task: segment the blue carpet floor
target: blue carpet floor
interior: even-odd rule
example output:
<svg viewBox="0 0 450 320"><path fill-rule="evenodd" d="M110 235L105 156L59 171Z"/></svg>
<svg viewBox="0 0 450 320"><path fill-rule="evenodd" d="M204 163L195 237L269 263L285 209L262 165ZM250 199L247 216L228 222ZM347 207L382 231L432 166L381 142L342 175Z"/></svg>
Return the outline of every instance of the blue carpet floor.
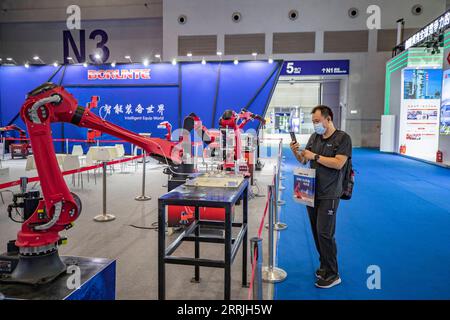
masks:
<svg viewBox="0 0 450 320"><path fill-rule="evenodd" d="M298 165L289 149L285 148L286 164L283 170L286 179L282 182L286 189L282 197L286 201L286 205L281 207L280 220L288 224L288 229L279 233L277 259L278 266L288 271L288 278L283 282L275 285L275 299L450 299L450 170L399 156L381 153L375 150L363 149L354 149L353 160L354 168L357 172L353 198L349 201L341 201L337 216L337 225L336 236L338 247L338 258L342 285L327 290L314 288L314 271L318 266L318 258L315 248L305 207L294 202L292 198L292 169ZM367 268L371 265L379 266L381 273L381 289L369 290L367 286L368 273Z"/></svg>

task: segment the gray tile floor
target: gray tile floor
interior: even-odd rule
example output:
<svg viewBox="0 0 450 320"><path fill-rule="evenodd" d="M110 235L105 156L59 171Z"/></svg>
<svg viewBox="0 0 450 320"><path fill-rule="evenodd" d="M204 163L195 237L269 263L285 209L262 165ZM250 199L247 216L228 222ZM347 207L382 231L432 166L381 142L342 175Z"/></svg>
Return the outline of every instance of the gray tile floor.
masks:
<svg viewBox="0 0 450 320"><path fill-rule="evenodd" d="M84 174L84 188L73 186L71 177L66 177L69 188L81 197L83 205L83 212L73 228L65 233L68 238L68 244L60 248L60 254L91 257L101 257L117 259L117 299L157 299L157 232L153 230L138 229L130 226L130 224L149 227L157 220L157 198L166 192L167 176L162 173L162 167L152 160L147 166L147 195L153 196L151 200L146 202L138 202L133 198L141 192L142 163L138 165L137 172L134 166L128 165L125 170L127 173L121 172L119 164L113 174L108 174L107 211L117 217L115 221L104 223L93 222L93 217L102 212L102 202L101 175L97 173L97 184L94 185L93 174L88 184L86 174ZM201 281L198 285L190 282L194 272L194 267L167 265L166 269L167 281L167 299L223 299L223 269L201 268ZM262 172L257 172L256 178L262 197L253 198L249 203L249 238L256 235L265 206L267 186L271 179L274 161L270 159L262 159L266 164ZM8 240L15 238L19 225L9 220L6 213L6 205L0 202L0 249L4 249ZM247 299L248 288L241 288L241 255L239 252L232 269L232 299ZM0 177L1 182L12 180L24 175L25 160L9 160L2 164L11 168L9 177ZM223 254L223 245L202 244L201 256L207 258L220 258ZM180 246L176 254L193 256L193 244L188 242ZM264 285L264 297L270 299L272 295L272 286ZM267 231L264 229L264 261L267 262ZM236 219L240 222L242 209L240 205L236 211ZM7 205L11 200L11 194L3 193ZM37 175L35 170L25 174L29 176ZM177 236L176 232L167 239L172 240ZM249 278L251 268L249 263Z"/></svg>

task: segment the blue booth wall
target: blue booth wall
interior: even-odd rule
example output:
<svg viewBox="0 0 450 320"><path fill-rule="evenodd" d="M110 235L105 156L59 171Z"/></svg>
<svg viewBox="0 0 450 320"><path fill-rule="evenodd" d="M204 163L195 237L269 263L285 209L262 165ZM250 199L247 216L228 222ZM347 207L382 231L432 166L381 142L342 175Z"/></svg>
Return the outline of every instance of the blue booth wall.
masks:
<svg viewBox="0 0 450 320"><path fill-rule="evenodd" d="M204 65L196 62L180 63L176 65L162 63L145 66L137 64L118 65L113 68L109 65L91 66L71 65L59 67L49 66L31 66L27 68L20 66L0 66L0 125L16 124L26 129L18 114L27 92L47 81L63 85L77 98L80 105L85 106L94 95L100 97L98 107L93 111L103 118L125 128L138 133L149 132L156 137L163 137L167 131L157 128L160 122L169 121L175 129L181 126L183 118L192 112L196 113L202 120L206 127L217 127L220 116L227 109L238 111L244 107L257 114L264 114L277 81L282 64L281 60L270 63L263 61L243 61L236 65L231 62L209 62ZM88 70L109 70L107 69L132 70L149 69L150 78L121 80L117 79L88 79ZM86 139L87 129L74 126L70 124L52 124L53 138ZM55 143L56 152L64 152L64 143ZM258 129L259 123L255 120L245 128ZM101 140L117 139L108 135L102 135ZM130 145L126 144L126 151L130 153Z"/></svg>

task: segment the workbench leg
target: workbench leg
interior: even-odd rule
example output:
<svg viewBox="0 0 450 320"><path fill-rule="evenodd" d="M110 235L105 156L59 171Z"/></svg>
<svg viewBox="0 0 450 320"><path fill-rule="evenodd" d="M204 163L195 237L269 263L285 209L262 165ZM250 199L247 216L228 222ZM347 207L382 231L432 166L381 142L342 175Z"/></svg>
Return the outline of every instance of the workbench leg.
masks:
<svg viewBox="0 0 450 320"><path fill-rule="evenodd" d="M224 286L224 300L231 300L231 246L232 234L231 229L232 231L231 216L231 208L229 205L225 207L225 260L224 258L225 263Z"/></svg>
<svg viewBox="0 0 450 320"><path fill-rule="evenodd" d="M160 201L158 201L158 300L165 300L165 252L165 205Z"/></svg>
<svg viewBox="0 0 450 320"><path fill-rule="evenodd" d="M200 244L199 240L200 232L200 225L198 225L195 230L195 234L196 238L195 243L195 258L198 259L200 258ZM193 280L193 281L197 283L200 282L200 266L196 265L195 268L195 276ZM199 207L195 207L195 221L198 222L200 218L199 215Z"/></svg>
<svg viewBox="0 0 450 320"><path fill-rule="evenodd" d="M243 241L243 248L242 275L242 284L243 288L248 286L247 279L247 265L248 261L247 257L248 253L247 249L248 239L248 229L245 230ZM248 187L244 190L243 197L243 227L247 227L248 219Z"/></svg>

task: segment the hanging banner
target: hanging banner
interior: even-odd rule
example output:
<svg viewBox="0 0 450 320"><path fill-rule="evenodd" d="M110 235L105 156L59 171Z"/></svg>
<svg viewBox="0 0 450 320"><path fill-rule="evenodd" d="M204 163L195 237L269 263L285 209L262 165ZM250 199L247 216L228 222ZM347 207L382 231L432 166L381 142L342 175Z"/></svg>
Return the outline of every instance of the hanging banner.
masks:
<svg viewBox="0 0 450 320"><path fill-rule="evenodd" d="M402 92L400 122L400 153L434 162L438 147L439 125L439 115L441 94L442 76L442 69L404 69L402 76Z"/></svg>

